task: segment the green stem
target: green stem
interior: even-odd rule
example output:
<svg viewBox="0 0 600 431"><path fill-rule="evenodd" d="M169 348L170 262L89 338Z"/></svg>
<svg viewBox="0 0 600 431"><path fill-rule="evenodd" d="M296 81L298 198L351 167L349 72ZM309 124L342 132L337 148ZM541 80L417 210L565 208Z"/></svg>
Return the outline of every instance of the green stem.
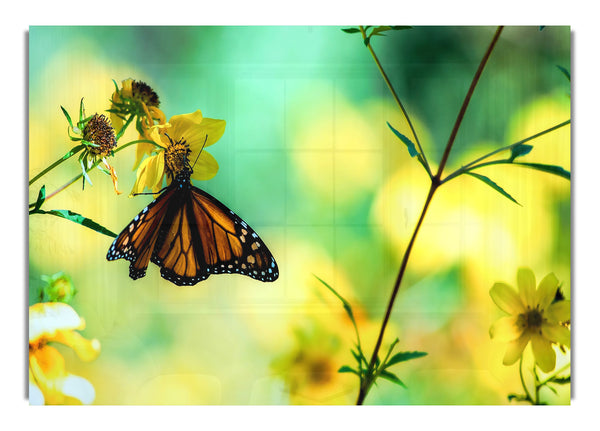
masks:
<svg viewBox="0 0 600 431"><path fill-rule="evenodd" d="M73 184L83 176L83 173L81 173L76 176L63 185L53 192L46 197L45 201L49 200L52 197L61 192ZM114 154L134 144L140 143L142 142L155 144L155 142L148 140L143 139L131 141L117 148L114 152ZM98 166L101 160L97 160L88 170L89 171ZM35 206L35 204L30 204L29 207Z"/></svg>
<svg viewBox="0 0 600 431"><path fill-rule="evenodd" d="M53 169L62 163L78 153L86 147L83 145L79 145L72 149L62 157L42 171L32 179L29 181L29 185L31 185L40 178Z"/></svg>
<svg viewBox="0 0 600 431"><path fill-rule="evenodd" d="M424 165L430 177L432 177L432 173L426 158L415 130L407 112L399 98L380 62L372 47L370 41L367 46L381 74L391 93L402 112L410 128L413 135L420 154L423 159ZM363 41L367 38L365 30L363 26L359 26L359 28L363 37Z"/></svg>
<svg viewBox="0 0 600 431"><path fill-rule="evenodd" d="M510 150L515 147L551 132L566 125L570 124L571 120L566 120L566 121L538 133L513 144L497 149L463 166L442 180L441 183L445 183L463 174L468 171L490 164L495 164L494 161L476 165L481 161L503 151Z"/></svg>
<svg viewBox="0 0 600 431"><path fill-rule="evenodd" d="M567 364L566 364L550 376L543 381L539 382L540 386L546 385L545 384L556 377L565 370L571 366L571 364L569 363Z"/></svg>
<svg viewBox="0 0 600 431"><path fill-rule="evenodd" d="M519 364L519 373L522 386L526 394L528 400L532 403L534 403L534 401L529 392L525 384L523 375L522 370L523 357L522 355Z"/></svg>

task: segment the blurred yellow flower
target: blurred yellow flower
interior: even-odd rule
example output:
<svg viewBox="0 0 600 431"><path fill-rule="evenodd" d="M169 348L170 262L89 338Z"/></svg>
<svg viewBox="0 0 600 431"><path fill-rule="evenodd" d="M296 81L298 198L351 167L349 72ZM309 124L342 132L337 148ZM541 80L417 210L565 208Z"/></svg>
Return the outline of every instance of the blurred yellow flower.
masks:
<svg viewBox="0 0 600 431"><path fill-rule="evenodd" d="M63 303L38 303L29 307L29 388L30 404L64 404L71 399L75 399L84 404L91 404L95 397L95 391L90 382L81 377L71 374L66 371L64 358L56 348L47 344L51 342L57 342L71 347L82 361L93 361L100 353L100 343L97 339L87 340L74 330L84 329L85 325L84 321L71 306Z"/></svg>
<svg viewBox="0 0 600 431"><path fill-rule="evenodd" d="M151 127L150 138L162 148L155 154L143 160L137 171L137 179L129 196L140 193L147 188L157 193L161 188L164 177L167 173L167 184L171 181L180 169L181 154L185 154L189 163L193 165L193 171L191 178L199 180L208 180L214 177L218 170L218 164L212 155L204 151L204 147L212 145L218 141L224 133L226 122L222 120L203 118L201 111L197 109L194 113L172 116L168 124Z"/></svg>
<svg viewBox="0 0 600 431"><path fill-rule="evenodd" d="M504 283L495 283L490 291L490 295L498 307L511 315L499 319L490 329L490 337L509 343L503 362L504 365L512 365L521 357L526 346L531 341L535 361L543 372L549 372L554 369L556 361L556 354L552 347L553 342L570 348L570 330L564 325L570 321L570 301L564 300L554 301L558 288L558 281L553 273L548 274L540 283L536 291L535 275L529 268L519 268L517 275L518 293L510 286Z"/></svg>
<svg viewBox="0 0 600 431"><path fill-rule="evenodd" d="M294 330L296 344L294 348L278 358L273 362L272 366L275 371L281 372L292 404L347 404L353 394L354 379L346 374L338 373L338 369L347 359L347 349L339 335L331 332L331 328L315 322L308 325Z"/></svg>

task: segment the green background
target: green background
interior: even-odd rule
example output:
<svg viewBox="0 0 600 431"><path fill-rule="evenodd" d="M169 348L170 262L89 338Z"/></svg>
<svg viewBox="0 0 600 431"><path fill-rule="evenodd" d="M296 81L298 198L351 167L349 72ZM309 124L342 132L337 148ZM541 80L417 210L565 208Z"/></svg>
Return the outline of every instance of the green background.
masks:
<svg viewBox="0 0 600 431"><path fill-rule="evenodd" d="M135 281L128 278L128 262L107 262L105 256L112 239L57 217L34 215L29 220L29 303L35 303L41 275L66 271L79 291L72 304L88 324L83 335L101 340L102 352L94 362L82 363L66 348L67 369L93 382L97 404L352 404L358 391L355 376L334 373L342 364L352 365L353 332L339 301L314 279L315 274L339 290L356 308L363 342L370 353L406 245L427 193L427 177L388 128L386 123L411 136L360 35L343 33L339 27L213 27L30 27L29 40L29 178L69 151L62 105L74 117L83 96L87 114L107 110L115 81L131 78L146 82L158 93L166 117L201 110L204 116L228 121L223 139L208 149L221 166L215 179L195 183L234 210L260 234L275 256L282 274L274 284L264 284L243 276L214 276L191 288L179 288L162 279L152 263L145 278ZM488 327L502 315L487 294L496 280L514 285L518 266L530 266L538 279L554 271L570 298L570 183L566 180L509 166L478 172L491 177L521 203L520 207L471 178L457 179L438 191L419 237L386 336L386 346L398 336L400 349L427 351L428 357L395 366L408 390L383 381L368 395L367 404L507 404L507 393L520 391L517 366L501 365L505 347L489 339ZM506 27L488 63L463 122L446 173L495 148L515 142L570 118L570 83L556 66L570 70L570 27ZM429 162L437 166L471 79L496 29L490 27L419 27L372 38L373 46L416 127ZM110 160L119 175L120 196L115 196L110 179L98 171L91 174L93 187L76 184L46 203L44 209L72 209L118 233L152 198L148 196L127 198L135 179L133 146ZM570 171L570 132L568 127L533 142L535 149L523 160L559 165ZM28 189L32 203L42 183L52 192L81 171L74 159L51 172ZM569 403L569 387L544 395L550 403ZM137 138L131 131L120 143Z"/></svg>

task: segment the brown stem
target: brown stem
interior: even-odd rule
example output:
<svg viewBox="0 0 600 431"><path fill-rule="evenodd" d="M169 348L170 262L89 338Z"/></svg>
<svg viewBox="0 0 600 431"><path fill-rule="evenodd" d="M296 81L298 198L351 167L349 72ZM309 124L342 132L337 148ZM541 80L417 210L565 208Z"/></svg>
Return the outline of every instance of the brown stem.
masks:
<svg viewBox="0 0 600 431"><path fill-rule="evenodd" d="M398 275L390 298L375 347L369 365L369 370L374 370L378 354L397 294L399 290L413 245L426 213L435 192L441 183L440 179L461 123L477 83L479 79L503 28L501 25L497 30L490 44L479 65L458 115L447 144L437 174L431 178L432 182L421 214L402 260ZM366 379L361 382L359 393L356 404L361 406L373 382L371 379Z"/></svg>
<svg viewBox="0 0 600 431"><path fill-rule="evenodd" d="M431 186L426 200L420 216L403 258L400 268L387 308L376 344L369 365L369 371L374 369L379 350L381 346L384 334L389 320L396 296L399 290L401 282L403 278L410 254L423 221L428 208L435 192L440 185L437 183L433 182ZM372 382L365 382L367 383L361 386L356 404L358 405L362 405Z"/></svg>
<svg viewBox="0 0 600 431"><path fill-rule="evenodd" d="M441 178L442 172L445 166L456 137L459 128L461 124L474 91L485 66L498 40L503 29L503 26L499 26L488 48L481 61L469 88L455 122L443 155L436 175L437 179Z"/></svg>

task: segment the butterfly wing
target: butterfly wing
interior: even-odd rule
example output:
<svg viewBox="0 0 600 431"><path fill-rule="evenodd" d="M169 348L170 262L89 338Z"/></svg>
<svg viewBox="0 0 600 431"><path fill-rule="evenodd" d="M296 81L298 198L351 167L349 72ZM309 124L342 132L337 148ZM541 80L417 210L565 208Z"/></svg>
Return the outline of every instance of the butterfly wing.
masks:
<svg viewBox="0 0 600 431"><path fill-rule="evenodd" d="M160 227L163 223L170 207L170 202L178 190L174 188L169 188L162 193L157 199L152 202L138 214L126 228L121 232L111 245L107 254L107 261L123 258L130 261L129 274L132 279L137 279L144 276L153 250L159 235Z"/></svg>
<svg viewBox="0 0 600 431"><path fill-rule="evenodd" d="M191 185L187 190L182 191L180 200L161 226L158 239L151 260L161 267L161 276L177 285L192 285L207 278L210 274L237 273L249 276L255 279L266 282L276 280L279 274L277 265L270 251L253 229L231 210L207 193Z"/></svg>

